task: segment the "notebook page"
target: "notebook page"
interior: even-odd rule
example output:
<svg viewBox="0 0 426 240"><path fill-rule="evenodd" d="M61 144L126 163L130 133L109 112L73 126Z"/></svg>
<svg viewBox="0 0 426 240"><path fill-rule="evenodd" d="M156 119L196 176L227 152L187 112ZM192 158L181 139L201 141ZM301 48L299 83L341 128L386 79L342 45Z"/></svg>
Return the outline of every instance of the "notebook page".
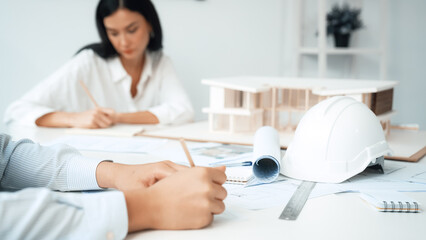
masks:
<svg viewBox="0 0 426 240"><path fill-rule="evenodd" d="M253 173L252 168L251 166L247 166L245 167L228 167L225 172L227 176L227 183L235 183L244 184L253 177Z"/></svg>
<svg viewBox="0 0 426 240"><path fill-rule="evenodd" d="M360 197L368 203L375 209L379 211L388 212L420 212L419 206L417 201L405 194L400 192L394 191L365 191L361 193Z"/></svg>

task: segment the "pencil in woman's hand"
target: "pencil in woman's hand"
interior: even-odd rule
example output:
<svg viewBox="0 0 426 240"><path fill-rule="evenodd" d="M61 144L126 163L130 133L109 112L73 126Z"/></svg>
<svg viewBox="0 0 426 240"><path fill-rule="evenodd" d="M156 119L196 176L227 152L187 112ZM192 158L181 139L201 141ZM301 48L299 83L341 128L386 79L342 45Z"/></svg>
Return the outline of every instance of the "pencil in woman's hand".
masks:
<svg viewBox="0 0 426 240"><path fill-rule="evenodd" d="M80 82L80 84L84 90L91 100L93 104L94 104L96 108L99 108L99 106L94 98L87 87L82 80L78 81Z"/></svg>

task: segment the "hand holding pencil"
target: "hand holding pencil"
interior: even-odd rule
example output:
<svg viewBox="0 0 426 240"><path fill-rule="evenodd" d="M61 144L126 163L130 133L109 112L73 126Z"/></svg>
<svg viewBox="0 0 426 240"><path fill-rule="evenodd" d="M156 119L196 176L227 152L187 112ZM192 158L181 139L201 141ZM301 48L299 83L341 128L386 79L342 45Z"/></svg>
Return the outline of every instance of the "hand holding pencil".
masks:
<svg viewBox="0 0 426 240"><path fill-rule="evenodd" d="M135 204L128 200L134 198L134 192L123 191L126 199L131 204L128 204L128 211L130 216L134 216L133 212L142 209L146 209L143 213L147 225L142 224L145 228L158 229L195 229L204 227L210 224L213 220L214 215L222 213L225 209L224 200L227 195L226 189L222 185L226 182L225 167L212 168L208 167L196 167L183 139L180 142L184 150L191 167L178 171L147 188L149 197L143 196L145 200L150 197L156 201L139 201ZM142 229L137 225L132 223L132 218L130 217L129 224L130 231ZM149 203L150 205L140 207L144 203ZM136 210L132 210L135 205Z"/></svg>
<svg viewBox="0 0 426 240"><path fill-rule="evenodd" d="M107 109L103 108L96 108L83 112L69 113L68 120L70 127L85 128L93 129L102 128L106 128L114 125L114 121L112 116L114 115L114 110Z"/></svg>
<svg viewBox="0 0 426 240"><path fill-rule="evenodd" d="M106 128L112 126L116 121L116 113L113 109L100 107L100 106L95 99L83 81L80 80L79 82L85 92L95 107L95 108L84 112L74 113L71 115L70 124L72 127L91 128Z"/></svg>
<svg viewBox="0 0 426 240"><path fill-rule="evenodd" d="M83 81L79 81L80 84L90 100L96 108L81 112L61 111L55 111L45 114L41 116L35 120L35 125L43 127L51 127L92 128L106 128L111 126L117 122L118 116L114 109L100 107L96 101ZM86 96L82 96L83 98Z"/></svg>
<svg viewBox="0 0 426 240"><path fill-rule="evenodd" d="M195 165L190 154L185 142L183 138L182 138L179 140L182 147L186 155L188 161L190 165L190 167L195 167Z"/></svg>

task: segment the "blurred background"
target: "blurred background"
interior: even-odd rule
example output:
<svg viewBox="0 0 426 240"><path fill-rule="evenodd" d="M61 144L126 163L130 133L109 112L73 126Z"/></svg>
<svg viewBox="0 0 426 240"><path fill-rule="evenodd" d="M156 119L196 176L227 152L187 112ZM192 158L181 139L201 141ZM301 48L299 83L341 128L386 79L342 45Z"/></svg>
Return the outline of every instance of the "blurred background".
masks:
<svg viewBox="0 0 426 240"><path fill-rule="evenodd" d="M327 56L326 78L349 78L379 80L384 76L380 69L385 70L384 79L399 81L399 85L395 87L393 107L396 112L391 124L418 124L421 130L426 130L426 48L421 46L426 42L426 13L426 0L363 0L344 1L326 0L173 0L153 0L159 14L164 33L164 51L171 58L196 110L196 120L207 119L207 115L201 113L201 108L209 105L208 87L200 83L201 79L234 76L286 76L318 77L318 55L314 53L301 54L301 48L318 49L318 4L323 1L325 12L329 12L335 3L346 3L361 10L360 16L365 26L352 34L350 48L381 49L381 54L340 54ZM66 62L84 45L98 41L94 17L97 0L16 0L2 2L0 12L0 115L1 120L7 106L49 75ZM326 39L326 48L333 47L333 38L329 35ZM4 129L4 123L0 122L0 130Z"/></svg>

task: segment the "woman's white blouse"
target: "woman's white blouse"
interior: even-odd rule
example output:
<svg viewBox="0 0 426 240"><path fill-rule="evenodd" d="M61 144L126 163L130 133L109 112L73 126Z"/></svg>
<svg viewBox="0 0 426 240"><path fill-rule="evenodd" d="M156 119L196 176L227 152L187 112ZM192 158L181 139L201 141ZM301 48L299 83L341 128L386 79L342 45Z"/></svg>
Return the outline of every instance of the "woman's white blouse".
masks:
<svg viewBox="0 0 426 240"><path fill-rule="evenodd" d="M118 57L103 59L91 50L84 50L44 81L40 83L21 98L10 105L6 111L4 122L16 122L20 124L35 126L35 121L40 117L48 113L61 111L66 112L80 112L89 110L95 107L79 83L80 80L84 82L98 104L102 107L111 108L118 112L126 112L149 111L158 117L160 124L178 124L192 121L194 113L191 103L182 85L178 79L170 59L160 52L147 52L145 63L137 89L137 94L133 99L130 90L132 80L123 67Z"/></svg>

